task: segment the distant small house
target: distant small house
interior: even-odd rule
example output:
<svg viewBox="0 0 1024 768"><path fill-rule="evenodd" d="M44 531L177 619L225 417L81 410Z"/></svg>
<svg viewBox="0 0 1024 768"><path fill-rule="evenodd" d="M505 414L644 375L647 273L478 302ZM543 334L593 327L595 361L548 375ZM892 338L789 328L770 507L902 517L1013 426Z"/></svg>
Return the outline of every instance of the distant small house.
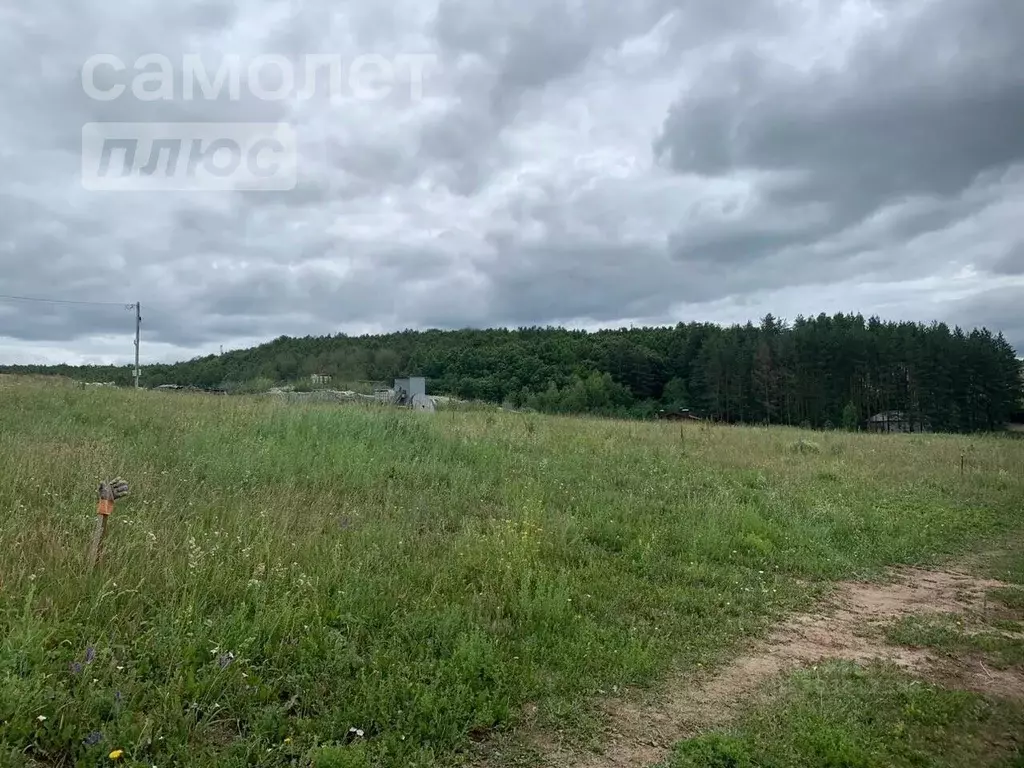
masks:
<svg viewBox="0 0 1024 768"><path fill-rule="evenodd" d="M426 394L426 377L407 377L394 380L394 403L403 406L409 407L415 410L433 412L436 408L436 404L432 398Z"/></svg>
<svg viewBox="0 0 1024 768"><path fill-rule="evenodd" d="M396 399L399 404L406 405L410 405L417 395L426 396L426 386L425 377L407 377L394 380L394 390Z"/></svg>
<svg viewBox="0 0 1024 768"><path fill-rule="evenodd" d="M315 373L311 375L311 382L313 386L320 385L325 385L331 382L331 376L324 374Z"/></svg>
<svg viewBox="0 0 1024 768"><path fill-rule="evenodd" d="M914 419L904 411L884 411L871 416L867 422L867 428L869 432L890 433L914 433L929 432L930 428L926 421L920 418Z"/></svg>
<svg viewBox="0 0 1024 768"><path fill-rule="evenodd" d="M162 391L166 392L175 391L197 393L203 393L221 395L227 395L227 390L221 388L209 387L200 387L192 385L168 384L161 384L152 388L156 391Z"/></svg>
<svg viewBox="0 0 1024 768"><path fill-rule="evenodd" d="M657 412L656 416L659 420L680 421L698 421L702 420L688 409L662 409Z"/></svg>

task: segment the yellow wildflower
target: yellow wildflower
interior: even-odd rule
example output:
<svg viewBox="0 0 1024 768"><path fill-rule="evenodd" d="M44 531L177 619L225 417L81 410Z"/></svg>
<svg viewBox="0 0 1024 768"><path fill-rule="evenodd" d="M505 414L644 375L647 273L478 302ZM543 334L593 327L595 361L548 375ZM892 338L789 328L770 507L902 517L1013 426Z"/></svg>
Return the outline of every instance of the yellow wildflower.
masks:
<svg viewBox="0 0 1024 768"><path fill-rule="evenodd" d="M112 760L117 760L121 758L123 754L123 750L119 749L115 749L109 753L109 758Z"/></svg>

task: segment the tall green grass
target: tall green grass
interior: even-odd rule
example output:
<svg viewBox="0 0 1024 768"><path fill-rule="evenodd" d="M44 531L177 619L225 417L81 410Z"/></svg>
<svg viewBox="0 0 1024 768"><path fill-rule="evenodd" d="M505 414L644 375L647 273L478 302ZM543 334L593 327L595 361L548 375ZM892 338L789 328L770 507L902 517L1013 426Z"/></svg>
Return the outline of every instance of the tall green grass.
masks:
<svg viewBox="0 0 1024 768"><path fill-rule="evenodd" d="M979 539L1018 527L1024 495L1024 443L993 438L868 436L543 417L531 414L446 411L432 416L383 407L286 405L266 399L57 387L3 379L0 390L0 759L12 765L95 765L119 748L126 764L218 766L449 766L472 739L516 723L525 704L536 704L545 722L582 727L587 697L612 687L650 683L674 664L684 667L715 660L739 639L809 598L814 582L963 551ZM100 568L88 576L84 556L94 521L96 485L117 474L128 480L133 492L116 507ZM792 450L801 438L818 444L817 454Z"/></svg>

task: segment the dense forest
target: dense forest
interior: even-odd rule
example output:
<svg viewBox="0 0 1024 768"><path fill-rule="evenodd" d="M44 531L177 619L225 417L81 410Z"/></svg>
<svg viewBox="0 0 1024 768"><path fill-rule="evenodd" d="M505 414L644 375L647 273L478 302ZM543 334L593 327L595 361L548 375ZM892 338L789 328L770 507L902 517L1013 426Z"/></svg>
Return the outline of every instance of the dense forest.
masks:
<svg viewBox="0 0 1024 768"><path fill-rule="evenodd" d="M308 381L312 373L330 375L335 386L358 381L388 382L402 375L425 375L429 392L560 413L585 413L646 418L663 409L687 408L704 417L734 423L778 423L825 428L857 428L876 412L899 410L939 431L969 432L1002 428L1021 408L1021 365L1007 340L984 329L966 331L941 324L896 323L842 314L798 319L789 325L767 315L759 324L727 327L698 323L592 332L554 328L407 331L375 336L282 337L261 346L174 364L144 366L142 377L144 387L168 383L227 389ZM131 382L131 367L9 366L0 370L66 375L81 380Z"/></svg>

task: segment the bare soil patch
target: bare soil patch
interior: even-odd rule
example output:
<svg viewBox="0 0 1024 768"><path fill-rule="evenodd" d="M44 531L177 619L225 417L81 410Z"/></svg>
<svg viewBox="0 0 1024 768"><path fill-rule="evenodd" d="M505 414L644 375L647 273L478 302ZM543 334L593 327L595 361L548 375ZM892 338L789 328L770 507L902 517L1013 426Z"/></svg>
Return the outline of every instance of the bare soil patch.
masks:
<svg viewBox="0 0 1024 768"><path fill-rule="evenodd" d="M882 659L948 685L999 697L1024 698L1024 675L1020 669L997 670L986 666L982 659L952 659L925 650L892 646L883 640L881 628L906 615L957 614L976 621L996 611L986 597L988 590L1006 585L956 570L903 568L890 571L892 583L840 582L829 599L813 612L797 615L777 626L765 639L712 674L679 676L669 681L658 693L632 698L607 699L602 706L607 722L602 753L587 751L547 735L534 734L529 741L546 765L568 768L645 768L665 759L676 742L730 721L737 713L737 707L751 699L765 683L785 672L833 658L863 663Z"/></svg>

